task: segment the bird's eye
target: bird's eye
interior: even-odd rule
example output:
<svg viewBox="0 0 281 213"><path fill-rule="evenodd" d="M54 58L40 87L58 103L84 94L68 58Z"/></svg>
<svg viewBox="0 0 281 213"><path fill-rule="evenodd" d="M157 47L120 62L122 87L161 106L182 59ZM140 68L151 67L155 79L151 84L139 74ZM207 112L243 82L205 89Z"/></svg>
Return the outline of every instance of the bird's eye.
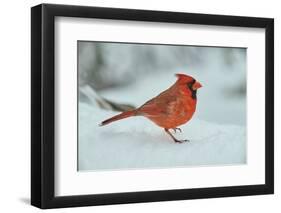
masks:
<svg viewBox="0 0 281 213"><path fill-rule="evenodd" d="M191 82L189 83L187 83L187 87L192 90L193 83Z"/></svg>
<svg viewBox="0 0 281 213"><path fill-rule="evenodd" d="M193 90L193 84L197 81L193 80L192 82L187 83L187 87L191 90Z"/></svg>

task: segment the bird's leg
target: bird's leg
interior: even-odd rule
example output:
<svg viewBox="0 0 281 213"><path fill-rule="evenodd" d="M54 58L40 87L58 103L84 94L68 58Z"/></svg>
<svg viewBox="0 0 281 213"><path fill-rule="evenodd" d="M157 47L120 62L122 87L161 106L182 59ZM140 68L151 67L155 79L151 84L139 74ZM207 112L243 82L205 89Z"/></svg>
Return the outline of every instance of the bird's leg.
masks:
<svg viewBox="0 0 281 213"><path fill-rule="evenodd" d="M181 132L183 131L179 128L173 128L175 134L177 131L178 129L180 133Z"/></svg>
<svg viewBox="0 0 281 213"><path fill-rule="evenodd" d="M189 142L189 140L179 140L174 137L169 131L169 130L165 128L165 133L166 131L168 135L169 133L170 137L174 140L174 142L178 143Z"/></svg>

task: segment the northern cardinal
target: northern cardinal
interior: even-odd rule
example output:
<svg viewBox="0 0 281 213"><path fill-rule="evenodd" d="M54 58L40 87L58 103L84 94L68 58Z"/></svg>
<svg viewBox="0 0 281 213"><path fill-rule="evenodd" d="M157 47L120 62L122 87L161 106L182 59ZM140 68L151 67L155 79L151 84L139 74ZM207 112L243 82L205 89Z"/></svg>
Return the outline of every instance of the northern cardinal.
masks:
<svg viewBox="0 0 281 213"><path fill-rule="evenodd" d="M179 140L175 138L169 130L169 129L173 129L175 133L178 129L181 133L181 129L177 127L189 121L192 117L196 109L197 99L197 89L203 86L192 77L184 74L175 74L178 78L176 82L169 88L161 93L157 96L148 101L138 108L134 110L130 110L119 114L113 117L103 121L100 126L106 125L112 122L126 118L134 116L143 116L147 118L153 122L160 127L164 128L165 132L177 143L185 142L190 140Z"/></svg>

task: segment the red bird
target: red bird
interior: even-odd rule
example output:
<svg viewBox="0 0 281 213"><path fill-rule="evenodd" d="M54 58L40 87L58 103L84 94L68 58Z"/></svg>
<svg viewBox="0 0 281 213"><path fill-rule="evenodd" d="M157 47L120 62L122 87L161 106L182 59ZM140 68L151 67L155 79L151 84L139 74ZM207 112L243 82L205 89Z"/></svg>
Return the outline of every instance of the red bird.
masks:
<svg viewBox="0 0 281 213"><path fill-rule="evenodd" d="M106 125L112 122L122 119L134 116L143 116L149 119L157 125L163 128L175 142L180 143L188 141L189 140L179 140L174 137L168 129L173 129L175 133L178 129L181 133L181 129L177 127L189 121L192 117L196 109L197 99L197 89L203 86L192 77L184 74L175 74L178 78L176 82L169 88L161 93L157 96L148 101L137 109L124 112L117 115L102 122L100 126Z"/></svg>

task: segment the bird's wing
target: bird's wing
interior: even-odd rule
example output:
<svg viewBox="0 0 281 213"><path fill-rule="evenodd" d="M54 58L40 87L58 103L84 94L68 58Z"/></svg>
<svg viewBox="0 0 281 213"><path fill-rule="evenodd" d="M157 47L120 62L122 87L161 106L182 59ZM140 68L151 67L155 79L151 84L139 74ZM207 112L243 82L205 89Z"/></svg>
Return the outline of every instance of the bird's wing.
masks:
<svg viewBox="0 0 281 213"><path fill-rule="evenodd" d="M154 98L148 101L143 105L139 108L139 111L144 114L149 115L150 117L154 116L158 116L170 114L170 111L176 103L177 101L177 97L165 92L163 92Z"/></svg>

